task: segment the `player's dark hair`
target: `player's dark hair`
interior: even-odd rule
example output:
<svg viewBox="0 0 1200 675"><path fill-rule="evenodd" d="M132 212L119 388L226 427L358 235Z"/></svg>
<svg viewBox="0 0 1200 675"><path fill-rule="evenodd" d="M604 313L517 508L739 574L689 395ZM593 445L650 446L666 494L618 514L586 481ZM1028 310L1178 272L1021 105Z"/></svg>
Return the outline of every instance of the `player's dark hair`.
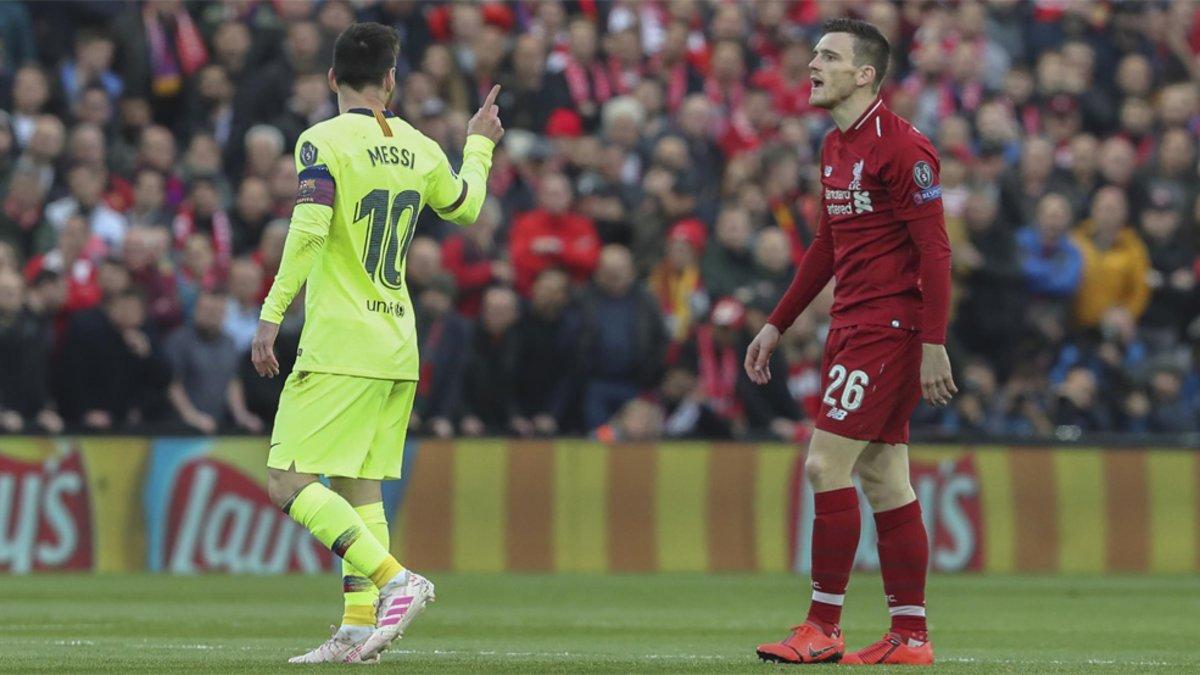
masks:
<svg viewBox="0 0 1200 675"><path fill-rule="evenodd" d="M887 39L873 24L860 20L848 18L837 18L827 21L823 26L823 33L848 33L854 37L854 61L857 66L869 64L876 70L873 89L878 90L887 72L890 58L890 45Z"/></svg>
<svg viewBox="0 0 1200 675"><path fill-rule="evenodd" d="M380 85L391 69L395 67L400 48L399 37L394 28L371 22L354 23L340 34L334 45L333 66L334 78L338 84L359 90L371 85Z"/></svg>

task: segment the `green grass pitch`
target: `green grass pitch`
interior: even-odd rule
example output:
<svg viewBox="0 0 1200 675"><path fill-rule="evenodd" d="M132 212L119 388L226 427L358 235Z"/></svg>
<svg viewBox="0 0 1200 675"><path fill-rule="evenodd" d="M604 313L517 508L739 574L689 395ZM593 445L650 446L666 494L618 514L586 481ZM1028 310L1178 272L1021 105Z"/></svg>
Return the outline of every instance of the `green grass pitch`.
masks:
<svg viewBox="0 0 1200 675"><path fill-rule="evenodd" d="M434 574L439 600L384 657L383 669L419 673L454 672L713 672L773 673L785 667L760 663L752 651L758 642L782 638L788 625L803 618L807 595L802 578L782 575L562 576ZM299 672L307 668L286 665L286 658L318 644L340 615L339 581L331 573L328 577L0 576L0 672ZM940 672L1200 672L1200 577L1058 577L936 576L930 582L929 607ZM878 576L860 573L852 582L844 625L852 649L875 639L885 630L886 615Z"/></svg>

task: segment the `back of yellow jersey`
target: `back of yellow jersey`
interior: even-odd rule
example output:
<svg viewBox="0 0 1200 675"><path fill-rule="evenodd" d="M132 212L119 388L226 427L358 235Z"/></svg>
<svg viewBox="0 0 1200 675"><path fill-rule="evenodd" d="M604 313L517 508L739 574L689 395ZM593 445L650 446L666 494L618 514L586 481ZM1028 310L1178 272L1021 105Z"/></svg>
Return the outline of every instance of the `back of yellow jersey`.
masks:
<svg viewBox="0 0 1200 675"><path fill-rule="evenodd" d="M323 244L307 277L306 316L296 369L395 380L416 380L420 371L413 309L405 282L406 259L421 208L428 204L445 218L457 222L473 222L480 208L493 144L481 136L470 136L466 152L481 166L484 180L467 181L454 173L439 145L390 113L386 117L365 109L354 109L307 129L297 142L295 151L300 183L291 228L301 234L323 236Z"/></svg>

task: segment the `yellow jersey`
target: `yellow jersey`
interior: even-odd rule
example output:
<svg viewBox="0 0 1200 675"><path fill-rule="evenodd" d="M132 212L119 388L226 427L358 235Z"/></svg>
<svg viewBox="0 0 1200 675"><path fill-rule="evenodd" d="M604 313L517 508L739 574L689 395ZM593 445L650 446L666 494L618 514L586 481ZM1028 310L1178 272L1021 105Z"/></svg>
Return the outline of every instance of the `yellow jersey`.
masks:
<svg viewBox="0 0 1200 675"><path fill-rule="evenodd" d="M260 316L265 322L278 323L302 284L307 280L306 315L295 370L394 380L418 380L419 360L413 308L405 282L406 258L420 211L427 204L444 220L462 224L474 223L484 202L494 143L481 134L467 137L461 170L456 173L438 144L395 115L356 107L310 128L299 137L294 152L300 182L281 264Z"/></svg>

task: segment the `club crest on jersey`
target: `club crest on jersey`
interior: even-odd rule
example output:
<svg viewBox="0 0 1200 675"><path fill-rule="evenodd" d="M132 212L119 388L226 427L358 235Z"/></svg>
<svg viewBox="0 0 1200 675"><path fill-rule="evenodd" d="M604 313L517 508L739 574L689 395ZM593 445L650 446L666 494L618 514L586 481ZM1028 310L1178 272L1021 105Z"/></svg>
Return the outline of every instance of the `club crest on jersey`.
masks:
<svg viewBox="0 0 1200 675"><path fill-rule="evenodd" d="M305 141L301 147L299 154L300 161L305 166L312 166L317 160L318 154L318 150L311 142Z"/></svg>
<svg viewBox="0 0 1200 675"><path fill-rule="evenodd" d="M914 180L917 186L923 189L928 189L933 185L934 175L932 168L925 160L919 160L914 164L913 171Z"/></svg>
<svg viewBox="0 0 1200 675"><path fill-rule="evenodd" d="M861 159L852 166L852 179L848 187L851 190L861 190L862 176L865 160Z"/></svg>
<svg viewBox="0 0 1200 675"><path fill-rule="evenodd" d="M823 175L827 178L831 176L833 168L829 165L824 166Z"/></svg>

